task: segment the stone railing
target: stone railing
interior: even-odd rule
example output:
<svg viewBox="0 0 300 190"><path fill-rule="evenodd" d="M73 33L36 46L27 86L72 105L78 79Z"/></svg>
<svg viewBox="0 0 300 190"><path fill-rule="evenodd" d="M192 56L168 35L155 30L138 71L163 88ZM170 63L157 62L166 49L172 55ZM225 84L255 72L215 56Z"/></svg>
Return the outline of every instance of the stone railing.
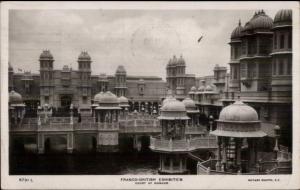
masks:
<svg viewBox="0 0 300 190"><path fill-rule="evenodd" d="M98 128L98 123L92 122L85 122L83 123L78 123L74 124L74 130L77 131L84 131L93 130L97 130Z"/></svg>
<svg viewBox="0 0 300 190"><path fill-rule="evenodd" d="M38 131L73 131L73 125L72 125L69 123L49 123L51 124L43 125L42 125L38 127Z"/></svg>
<svg viewBox="0 0 300 190"><path fill-rule="evenodd" d="M186 127L185 130L185 134L205 134L206 133L206 129L205 131L202 127Z"/></svg>
<svg viewBox="0 0 300 190"><path fill-rule="evenodd" d="M98 123L98 130L101 131L108 131L106 130L110 131L113 130L111 131L119 130L119 124L118 122L114 122L110 123L104 122L106 123Z"/></svg>
<svg viewBox="0 0 300 190"><path fill-rule="evenodd" d="M215 137L199 137L190 139L174 140L171 139L169 140L159 138L155 138L151 137L150 140L150 147L152 150L161 151L168 151L172 152L181 151L190 151L198 149L216 149L217 147L217 142Z"/></svg>
<svg viewBox="0 0 300 190"><path fill-rule="evenodd" d="M159 126L150 126L144 125L146 126L120 126L120 132L123 133L160 133L161 131L161 127Z"/></svg>

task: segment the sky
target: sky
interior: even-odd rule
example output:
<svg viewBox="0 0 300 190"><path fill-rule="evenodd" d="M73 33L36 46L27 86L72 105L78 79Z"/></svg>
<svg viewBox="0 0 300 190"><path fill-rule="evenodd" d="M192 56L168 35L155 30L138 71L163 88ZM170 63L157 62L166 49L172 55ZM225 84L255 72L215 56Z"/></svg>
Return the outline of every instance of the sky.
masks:
<svg viewBox="0 0 300 190"><path fill-rule="evenodd" d="M60 69L65 65L77 69L77 59L81 51L88 51L92 59L92 74L97 76L101 73L114 74L118 65L124 65L128 75L137 75L158 76L165 79L168 60L175 54L178 58L181 54L186 62L186 73L201 76L213 75L213 68L216 64L228 67L230 56L230 49L229 43L231 33L238 24L240 18L243 25L251 19L256 10L131 10L106 10L100 9L98 10L10 10L9 15L9 61L16 73L20 69L37 73L39 69L39 56L44 49L49 49L54 57L54 69ZM278 10L265 10L272 19ZM203 35L203 39L198 44L197 40Z"/></svg>

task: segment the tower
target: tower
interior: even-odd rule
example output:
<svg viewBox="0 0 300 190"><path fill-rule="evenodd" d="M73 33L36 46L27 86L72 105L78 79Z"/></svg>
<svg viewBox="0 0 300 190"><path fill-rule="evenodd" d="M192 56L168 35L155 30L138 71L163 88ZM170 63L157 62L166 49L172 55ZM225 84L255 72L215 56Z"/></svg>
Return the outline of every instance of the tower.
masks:
<svg viewBox="0 0 300 190"><path fill-rule="evenodd" d="M122 96L126 96L127 85L126 84L126 71L123 65L119 65L116 71L115 76L115 92L118 97Z"/></svg>
<svg viewBox="0 0 300 190"><path fill-rule="evenodd" d="M231 48L231 53L229 65L230 65L230 83L229 85L230 91L240 91L240 61L239 61L241 53L241 36L243 27L241 25L241 21L239 20L238 26L234 29L231 35L231 39L229 43L229 44Z"/></svg>
<svg viewBox="0 0 300 190"><path fill-rule="evenodd" d="M264 91L266 92L269 91L271 82L271 61L270 54L272 50L272 41L273 33L271 30L273 26L273 19L266 15L264 11L262 10L255 13L252 19L243 27L242 32L241 40L242 46L242 50L240 58L240 70L241 90L242 92L257 91L261 92Z"/></svg>
<svg viewBox="0 0 300 190"><path fill-rule="evenodd" d="M52 55L50 51L48 50L44 50L41 54L39 59L40 63L40 97L41 105L43 105L47 104L54 105L54 99L55 101L54 92L54 79L53 64L54 60Z"/></svg>
<svg viewBox="0 0 300 190"><path fill-rule="evenodd" d="M273 38L273 48L271 56L272 56L272 91L292 91L292 10L280 10L275 16L274 20L273 33L274 31Z"/></svg>
<svg viewBox="0 0 300 190"><path fill-rule="evenodd" d="M183 55L181 55L177 62L176 67L176 95L184 95L185 93L185 70L186 64L185 66L185 61L182 56Z"/></svg>
<svg viewBox="0 0 300 190"><path fill-rule="evenodd" d="M84 105L90 105L91 103L91 59L90 55L86 51L82 51L78 58L78 73L79 77L78 88L78 96L79 106Z"/></svg>

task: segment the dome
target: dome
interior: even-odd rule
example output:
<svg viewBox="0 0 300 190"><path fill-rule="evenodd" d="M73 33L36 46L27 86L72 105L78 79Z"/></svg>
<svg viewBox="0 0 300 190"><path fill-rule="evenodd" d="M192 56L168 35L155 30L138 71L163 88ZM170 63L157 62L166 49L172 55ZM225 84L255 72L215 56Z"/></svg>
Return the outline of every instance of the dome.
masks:
<svg viewBox="0 0 300 190"><path fill-rule="evenodd" d="M183 55L181 55L177 62L178 65L180 65L184 66L185 65L185 61L182 56Z"/></svg>
<svg viewBox="0 0 300 190"><path fill-rule="evenodd" d="M126 71L123 65L119 65L116 71L116 74L126 74Z"/></svg>
<svg viewBox="0 0 300 190"><path fill-rule="evenodd" d="M255 12L254 16L253 17L250 21L246 23L245 28L244 26L243 31L252 30L262 29L266 29L268 30L272 28L273 26L273 22L272 18L271 18L267 15L265 13L262 9L261 11Z"/></svg>
<svg viewBox="0 0 300 190"><path fill-rule="evenodd" d="M278 11L275 16L274 19L274 23L275 25L282 24L282 25L289 24L291 25L292 23L292 10L290 9L283 9L279 11Z"/></svg>
<svg viewBox="0 0 300 190"><path fill-rule="evenodd" d="M163 120L185 120L189 119L186 114L187 113L186 110L185 105L181 102L175 99L176 100L169 101L164 104L161 109L161 114L158 118L158 119Z"/></svg>
<svg viewBox="0 0 300 190"><path fill-rule="evenodd" d="M220 113L219 118L220 121L240 121L244 122L247 121L249 122L258 121L258 115L254 108L251 107L245 104L241 101L236 101L235 103L225 107L222 110Z"/></svg>
<svg viewBox="0 0 300 190"><path fill-rule="evenodd" d="M173 55L173 57L171 61L171 65L177 65L177 59L175 55Z"/></svg>
<svg viewBox="0 0 300 190"><path fill-rule="evenodd" d="M119 104L120 102L120 107L129 107L128 101L129 102L127 98L123 96L122 96L118 98Z"/></svg>
<svg viewBox="0 0 300 190"><path fill-rule="evenodd" d="M108 91L104 93L100 96L99 103L119 103L117 96L109 91Z"/></svg>
<svg viewBox="0 0 300 190"><path fill-rule="evenodd" d="M205 87L205 91L213 91L213 89L211 85L208 85Z"/></svg>
<svg viewBox="0 0 300 190"><path fill-rule="evenodd" d="M13 90L9 93L9 103L12 104L23 104L23 100L21 95Z"/></svg>
<svg viewBox="0 0 300 190"><path fill-rule="evenodd" d="M232 31L231 35L231 39L240 38L241 36L242 31L243 27L241 25L241 21L239 21L239 23L237 27Z"/></svg>
<svg viewBox="0 0 300 190"><path fill-rule="evenodd" d="M100 103L99 102L104 93L102 91L98 93L94 96L94 102Z"/></svg>
<svg viewBox="0 0 300 190"><path fill-rule="evenodd" d="M235 103L225 107L222 110L217 121L217 129L211 132L210 134L218 136L230 137L241 138L255 138L262 137L266 136L266 133L261 130L260 122L258 119L258 115L254 108L251 107L238 100Z"/></svg>
<svg viewBox="0 0 300 190"><path fill-rule="evenodd" d="M204 91L205 89L205 87L203 86L199 86L198 91Z"/></svg>
<svg viewBox="0 0 300 190"><path fill-rule="evenodd" d="M186 109L188 113L198 113L199 111L197 109L195 102L190 98L186 98L182 101L185 106Z"/></svg>
<svg viewBox="0 0 300 190"><path fill-rule="evenodd" d="M191 91L196 91L197 90L195 86L192 86L191 89Z"/></svg>
<svg viewBox="0 0 300 190"><path fill-rule="evenodd" d="M168 97L167 97L163 100L162 105L164 105L170 101L172 101L176 100L174 97L170 96Z"/></svg>
<svg viewBox="0 0 300 190"><path fill-rule="evenodd" d="M50 51L48 50L43 50L43 51L40 56L40 60L53 60L53 57Z"/></svg>
<svg viewBox="0 0 300 190"><path fill-rule="evenodd" d="M83 51L82 51L80 55L78 57L78 61L91 61L91 58L89 54L87 53L89 52Z"/></svg>

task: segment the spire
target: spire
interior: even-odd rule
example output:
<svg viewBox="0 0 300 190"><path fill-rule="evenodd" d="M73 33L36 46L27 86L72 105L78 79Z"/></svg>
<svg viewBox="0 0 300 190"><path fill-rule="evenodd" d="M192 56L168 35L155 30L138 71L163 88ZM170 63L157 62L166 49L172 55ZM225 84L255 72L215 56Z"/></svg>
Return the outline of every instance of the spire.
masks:
<svg viewBox="0 0 300 190"><path fill-rule="evenodd" d="M239 21L238 25L241 26L241 19L239 19Z"/></svg>

